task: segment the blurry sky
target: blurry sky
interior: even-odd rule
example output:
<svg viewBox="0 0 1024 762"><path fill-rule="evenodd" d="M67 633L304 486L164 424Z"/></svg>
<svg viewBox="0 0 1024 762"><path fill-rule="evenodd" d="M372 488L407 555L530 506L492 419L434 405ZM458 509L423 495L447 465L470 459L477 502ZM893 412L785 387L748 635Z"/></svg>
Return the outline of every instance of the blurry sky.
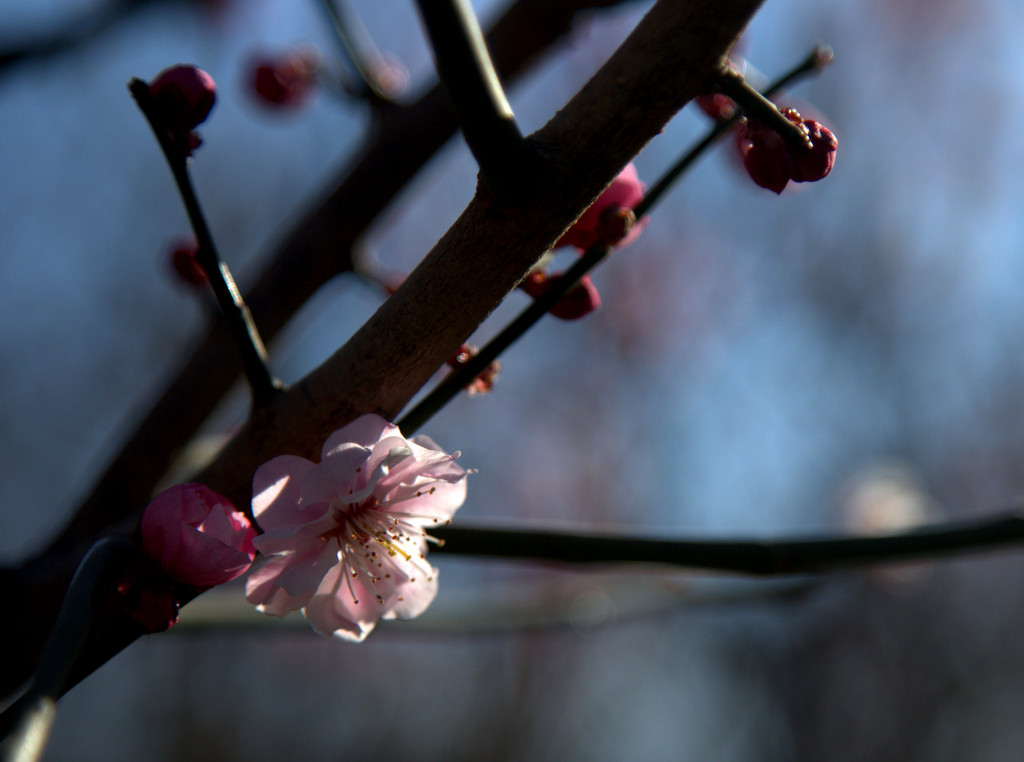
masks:
<svg viewBox="0 0 1024 762"><path fill-rule="evenodd" d="M727 143L702 160L655 211L643 236L594 275L605 306L580 323L545 322L507 354L496 393L453 403L425 429L476 473L460 519L625 525L644 533L766 536L897 523L903 517L966 517L1007 507L1023 489L1024 275L1019 181L1024 149L1015 132L1024 112L1019 37L1024 9L1009 0L851 3L768 0L741 45L752 65L774 77L824 40L837 52L834 67L791 93L798 109L823 114L840 138L836 168L826 181L775 197L744 177ZM1022 564L1016 552L893 575L841 574L806 588L712 585L677 574L625 578L443 559L438 627L464 594L500 603L550 599L558 618L584 625L425 634L413 625L384 628L357 648L322 641L302 630L151 637L133 647L68 696L59 717L50 759L272 759L293 751L310 760L405 755L414 759L1015 759L1024 691L1007 677L1020 668ZM322 98L298 117L267 114L252 103L242 85L249 53L308 41L334 51L316 3L234 0L213 11L165 2L135 13L83 47L0 71L0 432L0 555L11 562L47 542L200 329L205 308L167 276L164 247L187 227L167 169L124 84L180 61L197 63L217 79L219 96L194 165L195 180L223 254L243 284L250 282L274 242L356 148L367 122L359 107ZM452 141L379 222L367 244L382 268L411 269L471 198L476 171L461 141ZM509 94L524 129L536 129L575 92L633 26L647 4L633 3L581 22L570 43ZM377 306L377 296L351 279L329 283L272 350L281 376L294 380L339 346ZM407 61L415 88L431 81L430 62L411 3L356 2L381 47ZM100 3L7 1L0 10L1 41L34 34ZM707 119L688 108L637 158L640 176L650 183L703 131ZM515 292L480 332L491 335L527 301ZM700 599L635 614L645 595ZM501 4L480 3L485 19Z"/></svg>

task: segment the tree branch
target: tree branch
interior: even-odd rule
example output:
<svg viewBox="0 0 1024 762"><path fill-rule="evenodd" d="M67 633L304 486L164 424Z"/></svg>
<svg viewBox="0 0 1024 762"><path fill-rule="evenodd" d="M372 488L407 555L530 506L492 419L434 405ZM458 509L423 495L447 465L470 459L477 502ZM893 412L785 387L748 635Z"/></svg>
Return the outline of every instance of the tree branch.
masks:
<svg viewBox="0 0 1024 762"><path fill-rule="evenodd" d="M461 555L514 558L584 564L633 563L662 564L693 569L728 572L758 576L773 576L814 573L837 569L913 560L1020 544L1024 539L1024 514L1020 509L975 521L951 522L883 536L851 537L834 536L771 540L672 540L561 532L483 529L453 526L441 527L430 533L443 543L434 551Z"/></svg>
<svg viewBox="0 0 1024 762"><path fill-rule="evenodd" d="M537 159L524 141L490 58L474 12L467 0L417 0L421 15L430 38L439 76L450 96L467 143L481 170L482 178L494 192L522 193L522 180L530 175L530 167Z"/></svg>
<svg viewBox="0 0 1024 762"><path fill-rule="evenodd" d="M652 136L689 100L706 89L718 62L759 5L761 0L659 0L619 49L583 90L532 138L544 165L533 173L532 193L517 199L498 201L482 187L465 212L399 289L352 338L320 368L260 409L199 479L242 506L250 502L251 474L260 463L285 452L315 458L326 435L363 413L377 411L391 419L516 284L545 249L554 242ZM287 241L281 258L247 299L254 315L270 336L323 279L349 266L347 247L365 230L367 198L353 198L354 185L346 183ZM66 554L45 555L16 573L12 591L33 623L23 627L7 653L22 666L34 663L39 637L53 619L52 591L67 585L53 570L71 566L79 555L72 544ZM121 472L125 483L108 485L116 499L90 498L93 510L83 513L64 542L89 537L121 518L129 519L146 504L133 472ZM133 639L112 625L106 632L105 646L87 650L77 674L81 679ZM379 184L395 178L368 163L380 142L357 165L352 175L370 173L363 188L379 211L383 206ZM405 144L392 143L393 149L424 158L420 141L442 141L449 125L433 122L432 130L405 131ZM403 160L396 169L404 170L399 187L411 175L416 163ZM1 688L12 689L25 673L5 675ZM338 215L347 238L337 243ZM39 599L33 594L48 585L52 594ZM532 0L534 9L545 9L546 0ZM533 26L520 26L521 34L533 35ZM271 310L274 296L287 306ZM375 156L392 168L391 156ZM279 320L265 318L262 311L273 312ZM149 431L147 435L159 441L161 432Z"/></svg>
<svg viewBox="0 0 1024 762"><path fill-rule="evenodd" d="M270 371L265 347L249 310L239 292L229 268L220 258L188 172L188 160L179 147L173 144L161 116L155 112L149 86L146 82L134 78L129 84L129 90L153 131L167 162L181 197L198 243L197 262L202 267L238 352L252 395L254 406L263 405L280 390L281 384Z"/></svg>
<svg viewBox="0 0 1024 762"><path fill-rule="evenodd" d="M375 412L393 420L395 416L614 177L687 101L705 90L721 56L759 4L759 0L698 0L686 4L660 0L598 73L546 126L531 137L544 163L533 178L530 193L514 201L498 200L482 185L467 209L398 289L342 348L304 379L257 412L198 479L241 505L249 501L251 476L258 465L284 452L315 459L328 434L363 413Z"/></svg>
<svg viewBox="0 0 1024 762"><path fill-rule="evenodd" d="M457 128L457 119L440 84L408 106L379 102L373 133L352 163L341 172L335 188L285 236L269 266L244 298L266 341L270 342L317 289L336 275L352 270L353 249L368 228ZM182 370L136 427L62 532L40 556L29 561L21 573L34 578L52 569L56 555L71 554L64 566L68 574L97 535L125 520L147 503L160 479L241 372L226 322L218 316L182 364ZM580 10L615 5L623 0L516 0L486 37L497 72L506 81L521 73L569 31L573 19Z"/></svg>

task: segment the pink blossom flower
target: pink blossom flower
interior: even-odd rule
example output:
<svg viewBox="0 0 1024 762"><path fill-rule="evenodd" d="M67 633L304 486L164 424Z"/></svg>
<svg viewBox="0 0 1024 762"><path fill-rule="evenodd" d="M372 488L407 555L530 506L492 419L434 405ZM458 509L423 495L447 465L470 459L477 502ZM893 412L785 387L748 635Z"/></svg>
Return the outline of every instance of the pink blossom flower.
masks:
<svg viewBox="0 0 1024 762"><path fill-rule="evenodd" d="M619 174L598 198L564 234L556 243L555 248L570 245L584 251L601 239L601 224L602 212L609 208L620 207L631 209L637 205L643 198L645 186L639 179L635 166L631 162ZM629 244L639 235L646 223L646 219L635 223L627 234L619 240L609 242L621 247Z"/></svg>
<svg viewBox="0 0 1024 762"><path fill-rule="evenodd" d="M145 509L140 524L143 547L148 554L159 562L165 573L175 581L196 587L211 587L238 577L248 569L256 555L253 543L255 532L247 517L235 508L229 501L201 484L191 483L172 487L159 494Z"/></svg>
<svg viewBox="0 0 1024 762"><path fill-rule="evenodd" d="M465 498L467 472L453 462L459 453L447 454L427 437L404 438L396 426L377 415L364 415L332 434L324 444L320 464L290 454L275 458L256 469L253 485L253 514L266 533L255 539L256 548L270 558L248 576L246 598L264 612L280 616L300 608L316 632L355 642L363 641L379 619L415 618L429 606L437 592L437 571L426 560L427 527L446 524Z"/></svg>

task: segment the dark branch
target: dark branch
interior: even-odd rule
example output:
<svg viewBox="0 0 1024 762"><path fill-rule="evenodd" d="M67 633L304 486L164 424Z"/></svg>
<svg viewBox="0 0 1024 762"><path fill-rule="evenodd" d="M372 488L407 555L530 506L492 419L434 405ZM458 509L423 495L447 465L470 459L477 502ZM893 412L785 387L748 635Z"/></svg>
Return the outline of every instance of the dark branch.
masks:
<svg viewBox="0 0 1024 762"><path fill-rule="evenodd" d="M1002 515L979 520L924 527L903 533L871 537L822 537L802 539L697 541L693 540L665 540L543 531L480 529L461 527L444 527L431 531L443 544L434 551L462 555L514 558L585 564L639 563L668 565L693 569L765 576L801 574L982 551L1024 542L1024 512L1015 510Z"/></svg>
<svg viewBox="0 0 1024 762"><path fill-rule="evenodd" d="M396 424L407 435L411 435L458 394L531 327L587 273L605 259L612 250L609 246L599 243L574 263L566 273L475 355L453 371ZM739 119L739 114L718 123L656 182L634 209L637 218L646 214L682 174ZM766 95L771 95L800 78L819 71L831 60L831 50L817 46L807 58L767 88Z"/></svg>
<svg viewBox="0 0 1024 762"><path fill-rule="evenodd" d="M417 0L421 15L431 41L439 75L449 94L459 119L464 137L480 168L482 178L492 189L514 193L523 186L537 160L524 141L491 60L477 20L468 0Z"/></svg>
<svg viewBox="0 0 1024 762"><path fill-rule="evenodd" d="M134 79L129 84L130 92L149 123L169 165L183 202L198 243L197 261L204 270L241 360L244 372L250 386L254 405L261 406L269 402L281 388L280 382L271 374L267 362L267 353L251 314L240 293L228 267L220 258L188 173L188 162L180 147L169 139L167 128L153 106L149 85L142 80Z"/></svg>

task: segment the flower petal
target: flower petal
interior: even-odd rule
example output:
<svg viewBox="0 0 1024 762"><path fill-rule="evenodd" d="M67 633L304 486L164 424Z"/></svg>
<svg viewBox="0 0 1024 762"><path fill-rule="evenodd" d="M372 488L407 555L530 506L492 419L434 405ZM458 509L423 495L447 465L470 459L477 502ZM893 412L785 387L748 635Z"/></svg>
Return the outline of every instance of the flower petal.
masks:
<svg viewBox="0 0 1024 762"><path fill-rule="evenodd" d="M297 596L292 596L275 584L277 578L288 562L288 558L276 557L269 559L251 572L246 582L246 598L250 603L258 605L261 611L281 617L290 612L301 609L316 591L312 590Z"/></svg>
<svg viewBox="0 0 1024 762"><path fill-rule="evenodd" d="M392 423L380 416L366 413L330 435L323 446L322 453L322 459L337 447L349 443L359 443L363 445L371 445L384 437L398 432L398 428Z"/></svg>
<svg viewBox="0 0 1024 762"><path fill-rule="evenodd" d="M327 576L319 589L303 609L303 613L314 629L320 634L351 642L361 642L374 628L376 622L380 617L380 607L374 593L363 585L359 577L347 577L339 565Z"/></svg>
<svg viewBox="0 0 1024 762"><path fill-rule="evenodd" d="M314 463L298 456L284 455L275 458L258 467L253 478L253 493L252 508L254 516L264 530L268 530L294 523L294 512L299 504L302 496L300 483L302 478L315 467Z"/></svg>

